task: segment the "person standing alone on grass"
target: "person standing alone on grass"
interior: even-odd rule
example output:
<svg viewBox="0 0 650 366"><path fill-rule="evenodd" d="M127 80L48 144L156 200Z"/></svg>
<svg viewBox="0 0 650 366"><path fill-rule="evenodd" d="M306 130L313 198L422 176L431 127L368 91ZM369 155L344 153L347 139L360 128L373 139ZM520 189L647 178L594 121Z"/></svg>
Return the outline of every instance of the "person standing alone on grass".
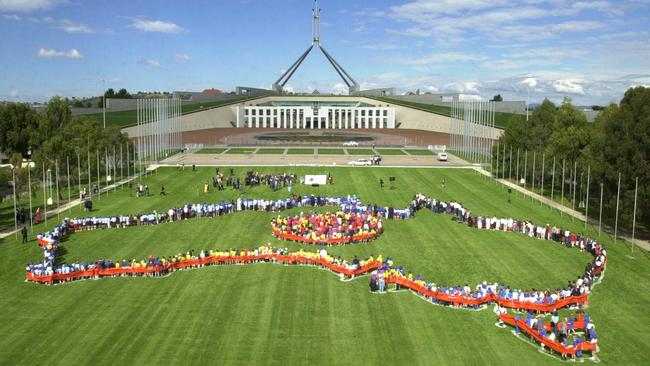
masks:
<svg viewBox="0 0 650 366"><path fill-rule="evenodd" d="M166 196L164 195L166 195L165 190L165 189L164 185L161 185L160 195Z"/></svg>
<svg viewBox="0 0 650 366"><path fill-rule="evenodd" d="M382 188L384 188L384 183L383 179L380 178L379 182L380 184L380 188L384 189Z"/></svg>
<svg viewBox="0 0 650 366"><path fill-rule="evenodd" d="M23 226L21 230L22 238L22 243L27 243L28 241L28 232L26 226L27 225Z"/></svg>

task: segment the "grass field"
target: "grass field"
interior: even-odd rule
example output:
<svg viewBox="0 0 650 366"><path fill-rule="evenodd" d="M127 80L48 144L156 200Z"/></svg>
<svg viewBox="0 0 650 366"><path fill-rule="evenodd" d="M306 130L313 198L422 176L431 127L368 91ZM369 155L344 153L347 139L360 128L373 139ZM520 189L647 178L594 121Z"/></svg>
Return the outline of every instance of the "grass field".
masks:
<svg viewBox="0 0 650 366"><path fill-rule="evenodd" d="M294 155L313 155L314 153L314 149L312 148L291 148L287 150L287 154Z"/></svg>
<svg viewBox="0 0 650 366"><path fill-rule="evenodd" d="M378 154L383 155L406 155L406 153L400 149L375 149Z"/></svg>
<svg viewBox="0 0 650 366"><path fill-rule="evenodd" d="M411 155L419 155L421 156L434 155L434 152L430 151L431 150L415 149L405 149L405 151Z"/></svg>
<svg viewBox="0 0 650 366"><path fill-rule="evenodd" d="M420 103L402 100L384 97L369 97L369 98L404 106L442 115L447 116L451 116L451 107L441 105L437 105L422 103ZM513 113L495 112L495 127L505 129L507 126L511 118L515 116L522 116Z"/></svg>
<svg viewBox="0 0 650 366"><path fill-rule="evenodd" d="M137 124L137 111L135 110L131 110L112 112L106 112L106 126L115 125L122 128ZM187 114L199 111L224 106L257 98L242 97L240 98L235 98L227 100L202 103L183 104L181 107L181 114ZM103 123L103 113L98 113L94 114L84 115L100 123Z"/></svg>
<svg viewBox="0 0 650 366"><path fill-rule="evenodd" d="M225 154L251 154L257 150L257 148L255 147L250 147L246 148L231 148L226 151Z"/></svg>
<svg viewBox="0 0 650 366"><path fill-rule="evenodd" d="M0 342L0 365L65 364L92 361L98 364L356 364L558 364L511 334L510 329L495 328L495 315L489 310L474 312L434 306L407 292L370 295L367 277L344 283L331 273L307 267L283 267L275 265L224 266L185 271L157 279L130 278L87 281L52 287L24 283L24 265L43 256L34 242L22 246L11 237L0 241L0 323L4 328ZM344 257L376 255L392 256L397 264L442 284L475 284L486 279L524 288L557 288L579 275L591 257L585 253L515 234L472 230L445 217L422 211L411 221L387 221L384 234L372 243L327 249ZM239 177L252 169L265 173L292 172L300 175L332 173L335 185L316 187L294 185L293 194L345 195L355 193L366 202L403 207L417 191L443 200L457 199L474 213L525 218L581 230L582 224L516 194L508 205L506 189L470 170L375 168L364 169L334 168L233 168ZM280 242L272 236L269 223L273 213L245 212L216 218L186 221L155 226L76 233L63 242L61 259L70 262L77 260L139 258L174 254L192 249L245 248L269 242L297 250L305 246L290 242ZM646 364L649 337L650 265L649 254L636 252L634 260L627 258L629 247L603 236L610 257L605 278L590 297L589 312L598 329L601 362L610 365ZM231 190L203 194L200 187L214 172L214 168L198 168L196 172L165 168L142 180L156 193L163 183L168 195L135 198L129 190L116 191L96 202L96 215L163 210L178 204L234 199L239 195ZM285 197L287 190L274 192L264 186L245 189L244 197ZM380 189L377 180L397 176L397 189ZM445 190L438 184L443 178L448 182ZM587 232L597 236L597 229L589 227ZM71 216L83 215L77 208Z"/></svg>
<svg viewBox="0 0 650 366"><path fill-rule="evenodd" d="M196 153L199 154L220 154L229 149L225 148L203 148Z"/></svg>
<svg viewBox="0 0 650 366"><path fill-rule="evenodd" d="M373 149L367 148L350 148L346 149L348 154L351 155L363 155L368 156L375 155L375 151Z"/></svg>
<svg viewBox="0 0 650 366"><path fill-rule="evenodd" d="M279 155L284 154L285 150L284 148L261 148L256 152L256 154L260 154Z"/></svg>
<svg viewBox="0 0 650 366"><path fill-rule="evenodd" d="M330 148L318 148L318 154L323 155L344 155L345 153L346 152L342 149Z"/></svg>

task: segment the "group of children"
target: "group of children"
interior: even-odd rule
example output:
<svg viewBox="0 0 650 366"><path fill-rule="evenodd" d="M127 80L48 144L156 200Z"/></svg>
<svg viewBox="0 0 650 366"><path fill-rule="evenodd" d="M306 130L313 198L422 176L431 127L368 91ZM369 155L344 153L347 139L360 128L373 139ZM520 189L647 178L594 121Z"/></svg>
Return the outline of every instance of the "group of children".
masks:
<svg viewBox="0 0 650 366"><path fill-rule="evenodd" d="M365 241L372 239L383 232L383 221L381 217L375 216L373 212L359 213L339 211L335 213L313 213L308 215L301 213L300 215L284 217L279 216L271 221L272 228L276 236L283 238L293 237L300 241L306 240L313 243L318 243L327 244L331 242L337 242L344 238L346 243L351 242Z"/></svg>

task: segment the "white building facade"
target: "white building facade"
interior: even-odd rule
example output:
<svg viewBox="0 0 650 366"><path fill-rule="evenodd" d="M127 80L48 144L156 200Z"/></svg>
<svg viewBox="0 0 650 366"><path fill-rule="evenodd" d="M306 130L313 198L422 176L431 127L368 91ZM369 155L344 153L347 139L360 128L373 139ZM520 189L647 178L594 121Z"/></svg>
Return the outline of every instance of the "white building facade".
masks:
<svg viewBox="0 0 650 366"><path fill-rule="evenodd" d="M303 129L390 129L395 128L395 109L391 107L330 106L313 107L309 106L237 106L237 127L262 128Z"/></svg>

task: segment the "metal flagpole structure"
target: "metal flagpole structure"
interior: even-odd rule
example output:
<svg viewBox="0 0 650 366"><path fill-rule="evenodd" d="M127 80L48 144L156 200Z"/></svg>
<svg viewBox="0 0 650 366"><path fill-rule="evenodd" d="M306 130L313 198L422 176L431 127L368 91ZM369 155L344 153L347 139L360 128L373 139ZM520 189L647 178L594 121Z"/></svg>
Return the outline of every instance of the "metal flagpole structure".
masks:
<svg viewBox="0 0 650 366"><path fill-rule="evenodd" d="M603 199L603 183L600 183L600 201L599 220L599 236L601 235L602 221L602 217Z"/></svg>
<svg viewBox="0 0 650 366"><path fill-rule="evenodd" d="M496 165L496 171L495 178L498 179L499 177L499 158L500 146L498 141L497 143L497 148Z"/></svg>
<svg viewBox="0 0 650 366"><path fill-rule="evenodd" d="M517 174L517 184L519 184L520 180L519 161L520 163L520 150L518 147L517 152L517 168L516 166Z"/></svg>
<svg viewBox="0 0 650 366"><path fill-rule="evenodd" d="M28 188L29 200L30 220L30 231L33 230L33 214L32 201L31 180L31 167L32 163L31 158L28 164Z"/></svg>
<svg viewBox="0 0 650 366"><path fill-rule="evenodd" d="M502 163L502 179L505 179L505 175L506 171L505 166L506 150L506 146L505 143L503 148Z"/></svg>
<svg viewBox="0 0 650 366"><path fill-rule="evenodd" d="M631 249L631 253L635 252L634 251L635 241L635 236L636 216L637 204L638 184L638 177L636 177L635 182L634 206L633 211L633 216L632 237L632 241L631 239L632 244Z"/></svg>
<svg viewBox="0 0 650 366"><path fill-rule="evenodd" d="M573 183L572 202L572 210L575 211L575 203L576 197L575 199L576 194L577 176L577 161L574 161L574 167L573 178L572 185ZM571 214L572 218L572 222L576 221L575 220L575 216Z"/></svg>
<svg viewBox="0 0 650 366"><path fill-rule="evenodd" d="M123 174L123 156L124 158L123 151L123 144L120 144L120 180L122 180L124 179ZM121 187L123 188L123 184Z"/></svg>
<svg viewBox="0 0 650 366"><path fill-rule="evenodd" d="M59 187L59 176L58 159L56 159L55 162L55 173L57 198L56 203L57 201L57 220L59 220L60 216L60 203L59 196L60 198Z"/></svg>
<svg viewBox="0 0 650 366"><path fill-rule="evenodd" d="M112 167L112 178L114 185L114 191L116 191L117 187L116 181L117 183L116 176L116 169L117 165L116 154L115 145L113 145Z"/></svg>
<svg viewBox="0 0 650 366"><path fill-rule="evenodd" d="M89 182L88 183L88 193L90 198L92 198L93 194L92 184L91 177L90 158L90 152L88 149L87 156L87 162L88 178Z"/></svg>
<svg viewBox="0 0 650 366"><path fill-rule="evenodd" d="M513 150L511 145L510 149L509 162L509 180L512 180L512 164Z"/></svg>
<svg viewBox="0 0 650 366"><path fill-rule="evenodd" d="M69 160L69 156L66 156L67 168L67 176L68 196L68 204L69 212L70 214L72 205L70 204L72 200L71 201L71 196L70 177L70 171Z"/></svg>
<svg viewBox="0 0 650 366"><path fill-rule="evenodd" d="M554 155L553 160L552 176L551 193L551 200L554 200L554 186L556 170L556 158Z"/></svg>
<svg viewBox="0 0 650 366"><path fill-rule="evenodd" d="M80 156L78 152L77 157L78 167L78 185L79 195L81 192L81 178L80 161Z"/></svg>
<svg viewBox="0 0 650 366"><path fill-rule="evenodd" d="M126 145L126 149L127 167L127 178L130 179L130 159L129 146L129 142L127 142Z"/></svg>
<svg viewBox="0 0 650 366"><path fill-rule="evenodd" d="M566 162L566 159L562 159L562 191L560 201L560 203L563 207L564 205L564 166ZM562 210L560 210L560 215L562 215Z"/></svg>
<svg viewBox="0 0 650 366"><path fill-rule="evenodd" d="M43 181L44 200L44 222L47 227L47 193L46 180L45 165L43 161Z"/></svg>
<svg viewBox="0 0 650 366"><path fill-rule="evenodd" d="M614 241L616 244L617 238L618 218L619 209L620 193L620 191L621 173L619 171L618 180L617 199L616 205L615 224Z"/></svg>
<svg viewBox="0 0 650 366"><path fill-rule="evenodd" d="M528 151L526 149L525 153L524 170L524 174L523 178L524 182L524 188L526 188L527 184L527 155Z"/></svg>
<svg viewBox="0 0 650 366"><path fill-rule="evenodd" d="M16 168L14 165L12 168L13 182L12 187L13 185L13 199L14 213L15 233L15 237L17 240L18 236L18 224L17 226L18 219L18 215L16 197Z"/></svg>
<svg viewBox="0 0 650 366"><path fill-rule="evenodd" d="M98 199L101 199L101 185L100 174L100 170L99 153L97 149L96 151L96 155L97 173L97 183L98 189L97 193L98 195Z"/></svg>
<svg viewBox="0 0 650 366"><path fill-rule="evenodd" d="M541 186L540 193L540 194L543 198L544 196L544 191L545 165L545 153L543 153L542 160L542 166L541 181L540 188ZM540 205L542 205L542 200L540 200Z"/></svg>
<svg viewBox="0 0 650 366"><path fill-rule="evenodd" d="M588 211L589 207L589 196L590 190L589 192L590 184L590 164L588 167L587 183L586 194L585 213L585 229L586 231L588 221L589 221Z"/></svg>
<svg viewBox="0 0 650 366"><path fill-rule="evenodd" d="M536 162L536 151L534 151L533 154L533 160L531 182L532 182L531 191L534 192L535 190L535 180ZM531 198L532 200L532 195Z"/></svg>

